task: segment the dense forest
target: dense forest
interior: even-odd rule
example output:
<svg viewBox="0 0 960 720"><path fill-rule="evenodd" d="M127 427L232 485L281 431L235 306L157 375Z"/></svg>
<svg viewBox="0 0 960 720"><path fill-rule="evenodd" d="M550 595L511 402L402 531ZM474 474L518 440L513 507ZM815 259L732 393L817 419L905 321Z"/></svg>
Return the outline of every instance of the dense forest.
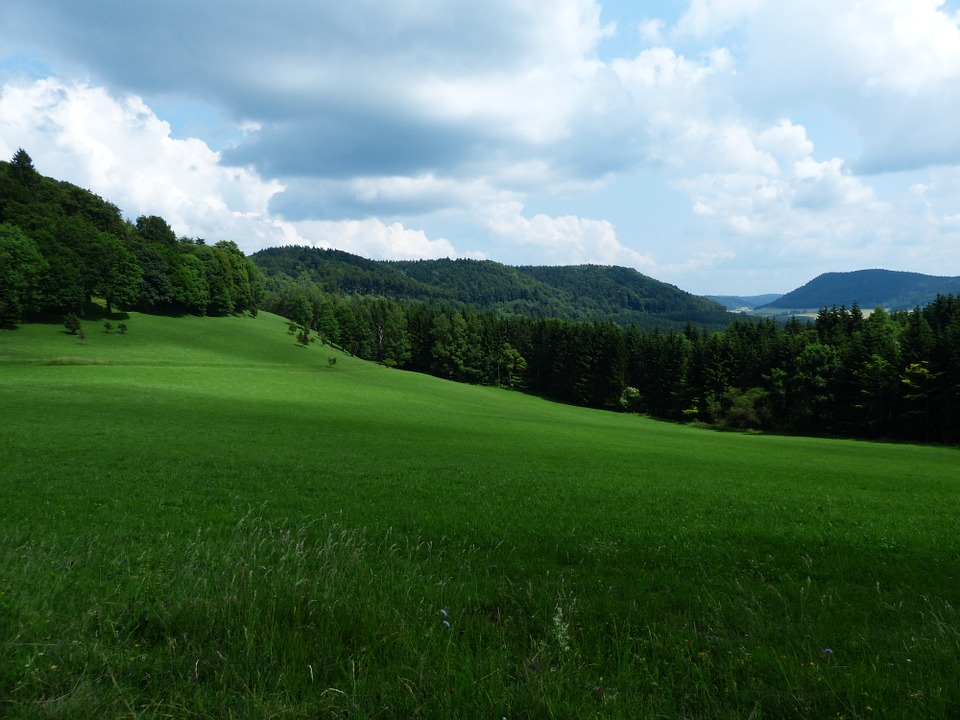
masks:
<svg viewBox="0 0 960 720"><path fill-rule="evenodd" d="M313 285L292 283L281 290L266 293L264 308L291 319L290 328L306 346L312 339L383 364L460 381L518 388L568 403L647 414L676 421L695 421L725 428L954 443L960 441L960 296L941 296L926 307L890 314L879 308L866 316L858 306L822 309L814 321L736 320L723 331L708 331L689 323L684 330L624 327L611 321L579 322L548 318L511 317L443 304L324 292Z"/></svg>
<svg viewBox="0 0 960 720"><path fill-rule="evenodd" d="M94 296L104 300L108 314L116 307L158 312L220 315L257 310L262 300L263 288L260 272L232 241L222 240L209 246L201 239L178 238L165 220L156 216L141 216L133 223L124 220L118 207L73 184L42 176L34 167L30 156L21 148L9 163L0 161L0 327L10 327L22 321L71 312L83 314Z"/></svg>
<svg viewBox="0 0 960 720"><path fill-rule="evenodd" d="M565 402L729 428L952 443L960 442L960 296L949 294L909 311L862 313L859 306L822 308L813 322L739 319L717 330L695 313L681 328L673 326L682 307L637 273L620 268L515 268L479 261L374 262L336 251L294 251L257 253L268 277L229 240L209 246L201 239L177 238L165 220L155 215L125 222L116 206L79 187L39 175L26 152L19 150L10 163L0 162L0 327L15 327L19 322L83 312L94 298L101 299L109 316L114 309L217 315L268 310L290 319L290 330L304 346L321 341L368 360L459 381L513 387ZM653 311L665 313L662 326L633 323L615 307L633 309L648 319ZM291 257L301 264L331 262L336 272L320 283L315 273L290 264ZM550 307L574 317L547 317ZM453 286L462 286L462 296L452 295ZM590 301L575 305L581 294Z"/></svg>
<svg viewBox="0 0 960 720"><path fill-rule="evenodd" d="M590 265L569 266L513 267L487 260L451 259L407 261L374 261L336 250L287 246L263 250L251 256L265 274L267 290L278 289L293 281L313 285L328 293L374 295L400 300L440 301L463 308L493 312L497 315L587 321L609 320L624 326L684 328L687 323L716 330L723 329L732 319L721 305L646 276L631 268Z"/></svg>

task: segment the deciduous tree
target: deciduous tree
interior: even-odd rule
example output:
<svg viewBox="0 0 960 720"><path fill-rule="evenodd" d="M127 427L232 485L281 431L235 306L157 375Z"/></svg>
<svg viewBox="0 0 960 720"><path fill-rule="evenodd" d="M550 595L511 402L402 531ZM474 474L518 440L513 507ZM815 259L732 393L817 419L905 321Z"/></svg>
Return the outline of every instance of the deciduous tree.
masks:
<svg viewBox="0 0 960 720"><path fill-rule="evenodd" d="M0 225L0 327L11 327L26 319L27 314L38 309L41 299L39 295L39 280L48 267L35 242L19 228L5 223Z"/></svg>

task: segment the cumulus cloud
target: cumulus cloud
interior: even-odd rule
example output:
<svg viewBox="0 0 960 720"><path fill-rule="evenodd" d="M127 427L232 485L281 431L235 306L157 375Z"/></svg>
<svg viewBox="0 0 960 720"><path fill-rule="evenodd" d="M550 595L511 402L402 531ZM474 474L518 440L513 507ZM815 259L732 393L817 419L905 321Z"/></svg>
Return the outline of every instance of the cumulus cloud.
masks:
<svg viewBox="0 0 960 720"><path fill-rule="evenodd" d="M614 71L628 89L639 95L652 88L661 87L669 88L694 85L702 82L709 76L722 71L731 65L730 53L724 49L717 49L707 54L707 62L699 63L679 55L672 48L660 46L645 50L632 59L615 59L612 64Z"/></svg>
<svg viewBox="0 0 960 720"><path fill-rule="evenodd" d="M666 277L704 278L747 283L758 289L797 286L789 277L812 277L824 271L880 267L907 268L923 272L941 272L933 258L960 260L960 252L944 246L941 233L957 236L945 213L934 210L930 189L882 195L862 178L853 173L840 158L816 160L814 146L802 126L783 120L764 127L720 123L703 129L697 137L686 133L686 171L695 171L694 158L710 149L715 153L707 172L682 174L674 184L689 196L696 220L694 234L700 237L686 246L688 264L671 256L659 266ZM749 269L743 268L743 258L749 258Z"/></svg>
<svg viewBox="0 0 960 720"><path fill-rule="evenodd" d="M855 269L858 253L872 264L924 270L958 260L951 245L960 215L953 169L960 164L960 20L943 0L805 0L690 0L669 6L674 17L625 17L615 5L589 0L492 0L483 4L436 0L401 3L371 0L334 4L300 0L235 4L228 13L211 0L174 0L155 6L110 0L6 0L7 58L0 57L0 71L19 78L3 90L0 152L26 147L42 170L93 188L131 213L162 213L182 233L235 239L246 249L293 242L338 247L374 257L452 256L469 243L474 257L496 248L504 262L604 262L629 265L703 288L728 271L771 260L803 270ZM227 128L214 151L208 134L192 139L171 130L159 108L178 102L211 107ZM655 206L629 186L636 178L682 190L683 206ZM834 121L857 141L831 144ZM50 68L65 79L34 82L40 68Z"/></svg>
<svg viewBox="0 0 960 720"><path fill-rule="evenodd" d="M257 119L261 130L226 155L233 164L254 164L264 175L335 177L453 172L465 162L476 162L497 145L510 142L513 155L531 154L531 148L569 136L569 119L583 96L582 87L596 65L588 56L611 29L600 24L600 7L592 0L513 1L495 0L481 4L444 2L392 3L374 0L335 4L285 0L268 5L247 3L226 14L208 2L173 0L162 7L134 6L119 0L92 0L81 8L68 0L11 0L7 16L23 41L44 42L67 61L83 60L99 78L143 94L182 93L222 106L236 119Z"/></svg>
<svg viewBox="0 0 960 720"><path fill-rule="evenodd" d="M331 220L309 220L316 211L276 213L270 202L286 196L285 187L277 181L264 181L252 169L225 165L219 155L198 139L173 139L169 124L158 118L138 96L115 97L97 87L46 79L29 84L4 86L0 99L0 138L17 138L18 143L31 149L39 169L57 168L56 174L115 201L128 215L157 214L167 219L178 233L211 239L230 238L248 252L270 245L295 244L334 247L370 257L389 259L459 256L455 246L446 238L431 238L423 231L373 217L355 219L362 209L393 206L399 216L470 206L483 214L488 227L509 242L542 247L555 262L645 263L644 257L620 245L610 223L572 217L522 216L520 202L503 202L505 195L481 179L462 183L429 175L355 178L346 183L323 182L296 186L302 203L329 207L331 198L342 205L342 213L330 213ZM0 144L0 151L11 156L15 148Z"/></svg>
<svg viewBox="0 0 960 720"><path fill-rule="evenodd" d="M766 0L693 0L675 26L675 34L682 37L689 36L699 39L711 39L723 34L752 17Z"/></svg>
<svg viewBox="0 0 960 720"><path fill-rule="evenodd" d="M376 218L370 218L365 220L343 221L303 221L294 224L298 231L312 246L329 249L334 248L371 258L397 260L427 258L458 257L457 252L447 239L429 239L424 231L407 229L399 222L387 224Z"/></svg>
<svg viewBox="0 0 960 720"><path fill-rule="evenodd" d="M744 126L722 126L702 133L700 139L707 147L720 150L720 163L726 170L702 173L679 181L678 185L692 196L695 213L725 224L738 235L774 237L811 237L830 238L833 244L842 241L853 221L882 213L886 208L876 198L871 188L846 170L839 158L819 162L812 157L813 145L806 136L804 128L783 120L770 127L756 131ZM685 137L690 155L695 156L701 151L689 134Z"/></svg>
<svg viewBox="0 0 960 720"><path fill-rule="evenodd" d="M279 182L262 180L248 168L222 166L219 155L198 139L173 139L169 124L157 117L137 95L114 97L101 87L46 79L26 84L9 84L0 89L0 151L8 158L19 146L27 149L40 171L91 189L118 205L129 217L143 214L164 216L177 233L211 239L231 238L247 251L293 239L289 227L268 217L269 199L283 188Z"/></svg>
<svg viewBox="0 0 960 720"><path fill-rule="evenodd" d="M904 170L960 161L960 137L950 119L960 111L960 17L948 11L944 0L919 0L915 2L842 0L812 0L802 3L764 3L751 17L743 39L743 61L737 76L737 96L747 110L788 115L815 104L852 123L862 138L863 156L847 159L862 172L875 173Z"/></svg>
<svg viewBox="0 0 960 720"><path fill-rule="evenodd" d="M196 139L179 140L171 137L170 125L157 117L141 98L130 95L116 98L99 87L47 79L28 84L4 86L0 92L0 153L10 158L17 148L7 144L8 137L27 149L40 171L91 189L119 206L130 217L151 213L165 218L178 234L215 240L232 239L247 253L269 246L295 244L334 247L377 258L454 257L457 253L449 240L429 240L423 232L371 219L360 221L291 223L270 213L269 203L285 187L277 181L264 180L248 168L227 166L205 143ZM400 205L417 195L418 186L442 195L446 188L430 179L387 178L378 183L356 183L356 198L371 201L381 194Z"/></svg>
<svg viewBox="0 0 960 720"><path fill-rule="evenodd" d="M662 18L656 18L654 19L646 19L638 24L637 30L642 40L651 45L661 45L664 41L664 30L666 23Z"/></svg>
<svg viewBox="0 0 960 720"><path fill-rule="evenodd" d="M649 268L655 265L652 258L622 245L617 238L615 228L607 221L576 217L572 215L553 217L541 213L530 217L524 216L521 202L512 201L493 205L485 210L485 220L490 230L497 236L515 244L535 246L538 250L538 255L548 261L541 264L575 264L590 263L610 265L623 265Z"/></svg>
<svg viewBox="0 0 960 720"><path fill-rule="evenodd" d="M945 0L914 0L909 3L883 0L879 2L857 4L839 13L830 29L837 42L836 50L865 79L866 90L885 89L909 95L940 87L943 82L956 80L960 73L960 30L957 16L944 12Z"/></svg>
<svg viewBox="0 0 960 720"><path fill-rule="evenodd" d="M960 168L952 167L938 169L926 176L926 182L915 183L905 190L898 206L912 241L905 249L911 258L934 274L957 275L952 269L960 266L960 215L956 198L960 196Z"/></svg>

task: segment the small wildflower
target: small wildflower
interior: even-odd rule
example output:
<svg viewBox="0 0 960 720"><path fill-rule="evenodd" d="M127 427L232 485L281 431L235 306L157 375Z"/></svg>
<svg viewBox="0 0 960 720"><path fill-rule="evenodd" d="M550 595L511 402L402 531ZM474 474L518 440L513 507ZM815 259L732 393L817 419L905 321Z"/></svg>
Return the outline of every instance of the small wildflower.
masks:
<svg viewBox="0 0 960 720"><path fill-rule="evenodd" d="M446 610L441 608L440 611L439 611L442 618L447 618L448 616L448 614Z"/></svg>
<svg viewBox="0 0 960 720"><path fill-rule="evenodd" d="M449 629L451 626L448 620L444 619L443 621L442 619L442 624L447 628Z"/></svg>
<svg viewBox="0 0 960 720"><path fill-rule="evenodd" d="M823 654L826 655L831 655L833 654L833 650L830 648L826 648L823 650Z"/></svg>
<svg viewBox="0 0 960 720"><path fill-rule="evenodd" d="M866 711L869 712L873 712L873 708L871 706L867 705L866 707Z"/></svg>

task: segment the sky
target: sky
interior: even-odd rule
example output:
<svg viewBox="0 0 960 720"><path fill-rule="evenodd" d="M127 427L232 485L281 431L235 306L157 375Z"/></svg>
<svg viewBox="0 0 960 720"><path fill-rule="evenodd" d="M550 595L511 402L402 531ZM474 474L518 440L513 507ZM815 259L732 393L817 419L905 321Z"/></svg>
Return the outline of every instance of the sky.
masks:
<svg viewBox="0 0 960 720"><path fill-rule="evenodd" d="M164 0L0 0L0 159L25 148L40 173L86 187L119 206L127 218L160 214L180 236L234 240L245 253L286 244L336 248L374 259L470 257L517 265L598 264L627 266L696 294L786 293L825 272L877 268L957 276L960 268L960 2L940 0L408 0L271 0Z"/></svg>

